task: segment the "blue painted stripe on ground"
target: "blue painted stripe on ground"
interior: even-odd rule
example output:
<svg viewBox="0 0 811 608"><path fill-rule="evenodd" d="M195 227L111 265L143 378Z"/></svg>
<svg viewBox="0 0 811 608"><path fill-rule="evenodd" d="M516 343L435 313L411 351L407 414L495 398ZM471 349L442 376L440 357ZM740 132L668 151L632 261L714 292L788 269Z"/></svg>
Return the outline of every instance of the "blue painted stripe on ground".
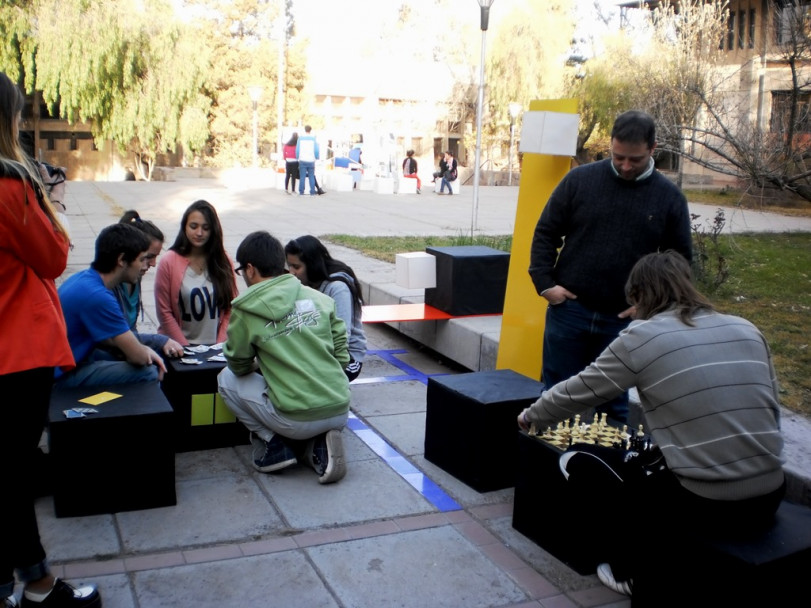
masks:
<svg viewBox="0 0 811 608"><path fill-rule="evenodd" d="M461 506L449 496L434 482L420 471L394 448L350 411L348 416L347 427L351 430L371 449L379 456L410 485L416 489L422 496L441 512L461 510Z"/></svg>
<svg viewBox="0 0 811 608"><path fill-rule="evenodd" d="M438 374L426 374L409 365L398 359L395 355L408 353L407 349L394 349L392 350L371 350L367 351L367 355L375 355L404 372L408 375L404 376L394 376L382 377L378 380L382 382L388 382L410 380L415 380L427 384L428 378L432 377L448 375L444 373ZM378 378L363 380L359 378L352 383L370 383Z"/></svg>

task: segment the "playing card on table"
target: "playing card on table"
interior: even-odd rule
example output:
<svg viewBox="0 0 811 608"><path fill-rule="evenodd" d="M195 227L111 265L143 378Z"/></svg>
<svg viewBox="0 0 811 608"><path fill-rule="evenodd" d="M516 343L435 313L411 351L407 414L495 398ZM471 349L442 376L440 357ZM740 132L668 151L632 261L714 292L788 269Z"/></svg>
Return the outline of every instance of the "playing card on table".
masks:
<svg viewBox="0 0 811 608"><path fill-rule="evenodd" d="M184 352L187 354L198 354L207 352L209 350L209 346L205 345L193 345L191 346L184 346Z"/></svg>
<svg viewBox="0 0 811 608"><path fill-rule="evenodd" d="M192 358L184 357L180 359L181 364L182 363L192 365L198 365L202 364L202 361Z"/></svg>

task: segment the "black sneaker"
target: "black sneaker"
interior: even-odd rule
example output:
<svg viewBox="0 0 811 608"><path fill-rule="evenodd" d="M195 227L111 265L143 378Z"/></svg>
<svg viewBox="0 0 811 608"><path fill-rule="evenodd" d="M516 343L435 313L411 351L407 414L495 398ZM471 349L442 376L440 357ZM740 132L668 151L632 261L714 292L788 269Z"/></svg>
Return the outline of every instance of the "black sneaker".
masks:
<svg viewBox="0 0 811 608"><path fill-rule="evenodd" d="M102 604L101 597L95 585L84 585L75 588L61 580L57 578L53 588L47 596L40 602L31 600L23 593L21 608L33 608L37 607L48 608L101 608Z"/></svg>
<svg viewBox="0 0 811 608"><path fill-rule="evenodd" d="M254 466L258 471L267 473L280 470L296 464L297 460L294 453L285 443L280 435L275 434L270 441L265 441L252 433L251 440L254 449L253 450Z"/></svg>
<svg viewBox="0 0 811 608"><path fill-rule="evenodd" d="M18 604L15 595L11 595L4 599L2 604L2 608L17 608Z"/></svg>
<svg viewBox="0 0 811 608"><path fill-rule="evenodd" d="M331 430L326 433L316 436L308 446L306 453L309 464L319 476L319 483L324 484L336 482L343 478L346 473L345 455L340 431Z"/></svg>

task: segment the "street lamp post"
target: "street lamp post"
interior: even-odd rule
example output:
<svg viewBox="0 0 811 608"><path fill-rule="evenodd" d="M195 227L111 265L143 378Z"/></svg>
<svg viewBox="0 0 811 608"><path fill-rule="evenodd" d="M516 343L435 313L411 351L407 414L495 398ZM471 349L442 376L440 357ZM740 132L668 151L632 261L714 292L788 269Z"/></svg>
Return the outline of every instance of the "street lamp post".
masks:
<svg viewBox="0 0 811 608"><path fill-rule="evenodd" d="M287 43L286 24L284 20L280 18L279 23L279 43L277 59L277 122L278 154L279 162L283 164L283 156L282 152L284 144L283 124L284 118L284 94L285 72L285 52Z"/></svg>
<svg viewBox="0 0 811 608"><path fill-rule="evenodd" d="M477 226L477 222L479 195L480 173L481 153L481 128L483 107L484 89L485 61L486 32L488 28L489 16L489 10L494 0L477 0L480 7L480 25L482 33L480 67L476 122L476 138L473 193L473 203L471 227L471 238L473 238Z"/></svg>
<svg viewBox="0 0 811 608"><path fill-rule="evenodd" d="M513 102L508 107L510 119L510 144L508 154L508 185L512 186L512 176L513 172L512 167L512 155L514 144L514 135L515 121L522 108L520 104Z"/></svg>
<svg viewBox="0 0 811 608"><path fill-rule="evenodd" d="M254 168L258 167L258 103L262 94L262 87L258 86L249 87L249 94L252 102L253 114L253 150L252 159Z"/></svg>

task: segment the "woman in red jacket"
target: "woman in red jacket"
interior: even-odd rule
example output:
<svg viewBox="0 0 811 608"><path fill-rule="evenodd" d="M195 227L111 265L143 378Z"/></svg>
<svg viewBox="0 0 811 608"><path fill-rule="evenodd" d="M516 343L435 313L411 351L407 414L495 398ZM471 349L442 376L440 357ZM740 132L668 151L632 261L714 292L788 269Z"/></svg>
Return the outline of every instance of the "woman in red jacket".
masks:
<svg viewBox="0 0 811 608"><path fill-rule="evenodd" d="M8 486L3 501L5 515L0 540L0 601L4 607L17 606L13 593L15 568L18 577L25 585L24 600L25 606L98 607L102 599L94 585L75 589L50 574L40 539L33 501L34 473L31 468L46 421L55 367L70 370L75 366L54 281L66 269L70 239L45 191L42 175L22 150L19 141L19 126L24 99L18 87L4 74L0 74L0 332L4 355L0 360L0 399L5 400L2 409L4 435L0 441L0 477L8 484L11 479L20 480L21 487L13 492Z"/></svg>

